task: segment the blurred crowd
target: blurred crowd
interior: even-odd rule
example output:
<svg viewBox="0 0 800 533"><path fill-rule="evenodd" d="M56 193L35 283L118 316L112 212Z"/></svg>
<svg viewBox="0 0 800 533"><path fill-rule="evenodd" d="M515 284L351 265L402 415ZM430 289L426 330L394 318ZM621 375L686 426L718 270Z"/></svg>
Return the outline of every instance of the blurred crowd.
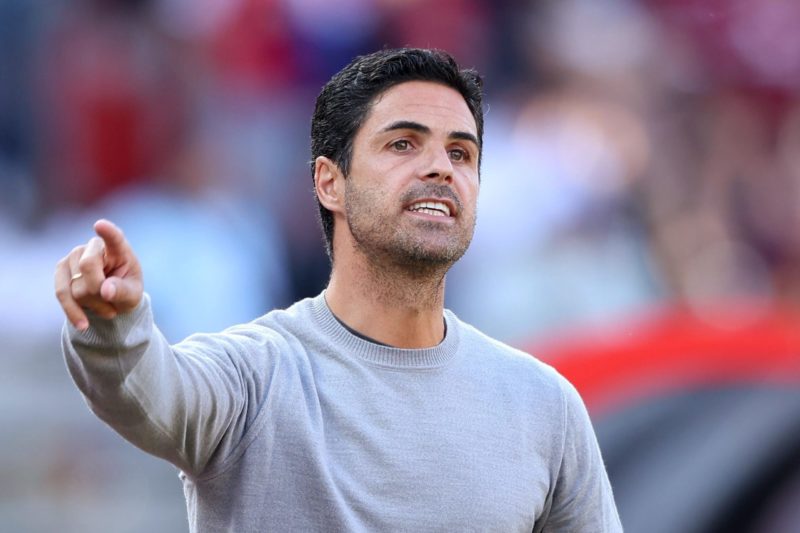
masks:
<svg viewBox="0 0 800 533"><path fill-rule="evenodd" d="M56 328L61 318L50 293L51 265L72 246L89 238L91 221L103 215L121 224L140 253L159 322L174 341L192 331L217 329L320 291L329 269L317 227L308 161L309 118L320 86L356 54L387 46L442 47L485 75L487 123L478 227L473 247L449 278L448 306L488 332L512 343L577 326L607 323L661 305L687 305L702 314L715 305L741 301L754 312L778 304L795 305L800 298L800 232L793 231L800 213L800 99L800 6L790 0L763 3L756 0L615 0L611 1L363 0L3 0L0 5L0 246L5 250L0 285L2 299L15 302L0 315L3 330L33 334Z"/></svg>
<svg viewBox="0 0 800 533"><path fill-rule="evenodd" d="M3 81L0 93L0 246L13 252L3 266L2 295L17 301L18 277L50 269L67 244L82 242L92 219L104 215L122 224L143 257L160 324L176 338L197 329L215 329L317 292L324 284L328 267L316 225L308 164L308 124L315 96L329 76L357 54L384 46L433 46L450 50L464 65L477 67L486 77L487 125L480 220L473 248L451 276L448 304L470 321L512 343L545 331L613 319L668 301L698 307L734 298L759 306L798 301L800 236L792 230L798 217L800 110L795 94L800 83L800 7L788 0L763 4L754 0L615 1L600 4L586 0L533 1L307 0L4 0L0 5ZM29 331L54 325L40 317L57 314L48 295L40 294L1 321Z"/></svg>
<svg viewBox="0 0 800 533"><path fill-rule="evenodd" d="M309 163L309 129L314 100L324 82L358 53L404 45L442 48L486 77L486 130L478 224L472 247L448 277L447 304L465 320L512 345L612 324L662 308L681 308L715 326L732 327L719 321L721 308L746 321L779 309L800 307L800 4L793 0L277 0L0 0L0 308L0 340L7 351L0 389L27 409L0 411L4 425L41 420L40 434L0 434L0 444L42 452L50 462L23 472L9 460L0 465L0 477L73 492L62 511L79 513L81 460L103 465L102 452L89 457L73 452L87 443L66 433L48 445L53 426L81 427L94 436L98 424L88 416L71 426L65 413L79 413L78 405L52 410L66 398L79 401L57 360L57 339L63 318L51 291L55 261L91 236L91 222L103 216L119 223L140 255L157 322L173 342L194 331L215 331L321 291L330 270L317 223ZM29 511L0 486L0 517L13 528L17 520L45 520L34 505ZM181 499L165 506L183 524ZM97 508L87 497L84 510L114 514L114 508ZM127 530L147 530L141 520ZM96 479L85 486L112 486ZM165 531L163 517L151 524Z"/></svg>

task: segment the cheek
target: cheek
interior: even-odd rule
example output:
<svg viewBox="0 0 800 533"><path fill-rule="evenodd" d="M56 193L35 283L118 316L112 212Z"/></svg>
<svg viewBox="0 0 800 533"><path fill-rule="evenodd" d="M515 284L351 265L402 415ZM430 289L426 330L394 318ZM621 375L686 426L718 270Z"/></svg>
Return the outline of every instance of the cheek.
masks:
<svg viewBox="0 0 800 533"><path fill-rule="evenodd" d="M469 178L465 179L462 183L464 184L460 188L459 192L463 203L469 206L474 210L476 208L479 192L479 185L477 179Z"/></svg>
<svg viewBox="0 0 800 533"><path fill-rule="evenodd" d="M351 174L358 182L358 186L364 189L382 189L387 190L395 185L399 177L408 173L408 169L404 165L408 165L408 161L397 161L397 158L392 158L385 155L377 155L367 162L363 162L357 167L352 167Z"/></svg>
<svg viewBox="0 0 800 533"><path fill-rule="evenodd" d="M373 217L375 213L385 211L385 194L379 184L373 183L365 183L364 176L360 176L358 182L352 181L348 185L345 196L346 200L346 207L350 216L366 216Z"/></svg>

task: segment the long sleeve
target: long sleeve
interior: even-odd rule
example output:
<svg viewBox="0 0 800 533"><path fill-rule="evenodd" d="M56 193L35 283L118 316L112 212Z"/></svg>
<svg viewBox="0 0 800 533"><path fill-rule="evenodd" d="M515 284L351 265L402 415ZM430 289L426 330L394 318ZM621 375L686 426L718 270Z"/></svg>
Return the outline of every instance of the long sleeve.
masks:
<svg viewBox="0 0 800 533"><path fill-rule="evenodd" d="M321 295L216 334L195 335L171 347L154 326L148 300L131 313L107 322L94 317L87 333L65 328L64 349L70 371L94 412L134 444L177 465L188 475L182 476L191 531L255 531L267 527L289 531L554 531L615 533L621 530L600 454L586 411L576 391L549 366L485 336L446 312L447 335L439 345L423 349L403 349L375 344L350 333L333 315Z"/></svg>
<svg viewBox="0 0 800 533"><path fill-rule="evenodd" d="M171 346L154 324L149 299L147 294L135 310L111 320L90 317L91 327L82 333L67 323L62 332L62 345L69 371L93 412L128 440L145 451L165 459L187 473L198 473L202 471L225 438L227 448L235 447L237 437L231 429L243 429L242 414L245 397L241 374L234 361L236 347L233 343L220 341L193 342L191 338L176 346Z"/></svg>
<svg viewBox="0 0 800 533"><path fill-rule="evenodd" d="M621 532L622 528L601 454L592 425L584 404L575 388L564 379L561 384L564 395L564 438L562 458L559 468L550 512L541 532L559 532L563 531L616 533Z"/></svg>

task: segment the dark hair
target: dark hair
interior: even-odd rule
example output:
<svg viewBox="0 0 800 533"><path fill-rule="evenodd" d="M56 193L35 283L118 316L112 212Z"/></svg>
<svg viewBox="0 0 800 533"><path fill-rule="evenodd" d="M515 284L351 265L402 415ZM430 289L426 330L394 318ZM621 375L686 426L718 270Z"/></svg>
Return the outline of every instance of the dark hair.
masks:
<svg viewBox="0 0 800 533"><path fill-rule="evenodd" d="M323 88L317 99L311 126L311 169L313 178L316 157L324 156L334 161L346 177L349 172L355 135L367 116L370 106L378 96L395 85L409 81L429 81L441 83L458 91L463 97L476 122L479 145L479 163L482 148L483 126L482 91L482 80L478 73L471 69L460 69L455 60L447 52L431 49L400 48L383 50L358 57L336 74ZM320 219L325 239L326 251L332 260L333 214L318 201Z"/></svg>

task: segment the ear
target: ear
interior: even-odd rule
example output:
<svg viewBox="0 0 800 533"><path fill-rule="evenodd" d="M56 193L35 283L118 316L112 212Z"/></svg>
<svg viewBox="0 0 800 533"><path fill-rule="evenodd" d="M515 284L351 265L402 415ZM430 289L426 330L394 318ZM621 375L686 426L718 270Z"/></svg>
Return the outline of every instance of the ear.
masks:
<svg viewBox="0 0 800 533"><path fill-rule="evenodd" d="M344 176L337 164L330 159L324 156L320 156L315 159L314 179L316 195L319 201L324 207L332 212L344 213Z"/></svg>

